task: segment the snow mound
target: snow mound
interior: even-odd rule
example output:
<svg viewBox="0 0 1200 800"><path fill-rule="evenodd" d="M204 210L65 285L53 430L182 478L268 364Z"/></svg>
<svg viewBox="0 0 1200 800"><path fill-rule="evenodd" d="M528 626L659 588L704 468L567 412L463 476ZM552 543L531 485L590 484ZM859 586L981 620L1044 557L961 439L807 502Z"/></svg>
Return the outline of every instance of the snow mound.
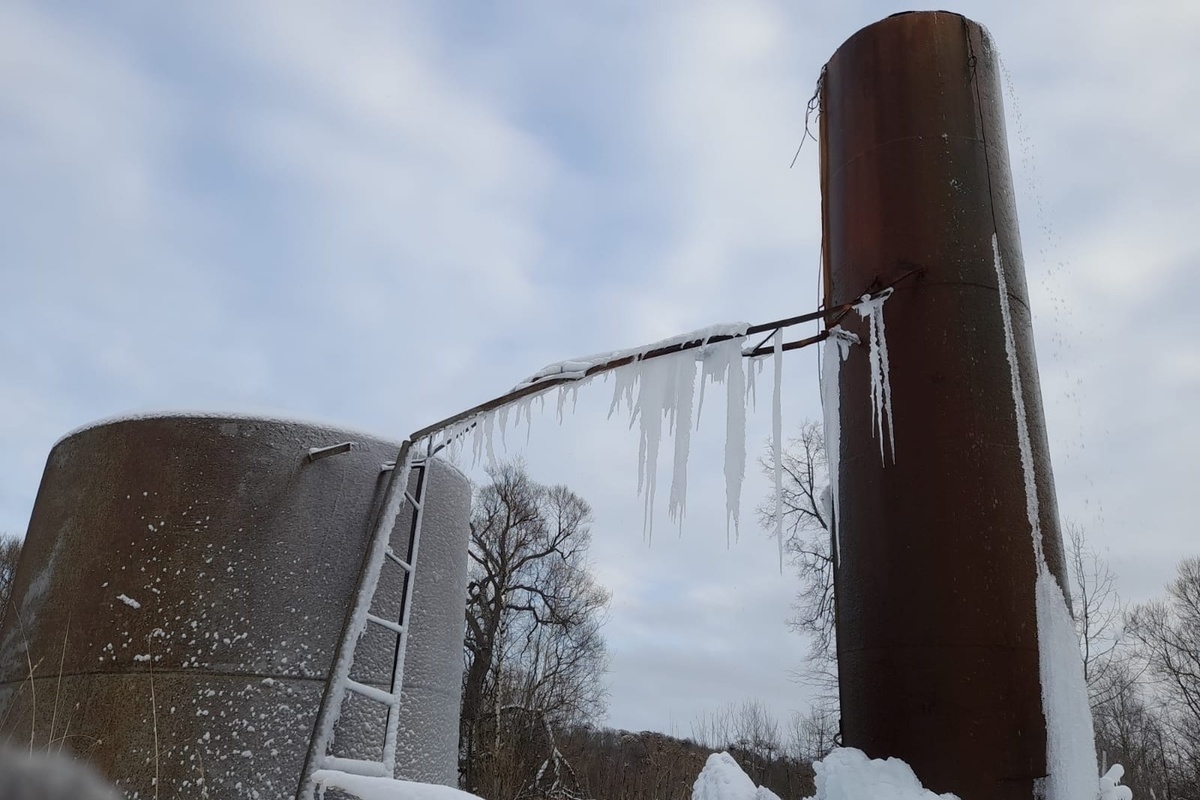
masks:
<svg viewBox="0 0 1200 800"><path fill-rule="evenodd" d="M726 752L711 754L696 781L693 788L692 800L780 800L775 794L764 787L756 787L752 780L745 774L734 759Z"/></svg>
<svg viewBox="0 0 1200 800"><path fill-rule="evenodd" d="M814 763L816 794L811 800L935 800L940 797L946 800L959 800L951 793L938 795L924 788L909 765L899 758L870 759L862 751L852 748L837 748L821 760Z"/></svg>
<svg viewBox="0 0 1200 800"><path fill-rule="evenodd" d="M1124 774L1124 769L1120 764L1115 764L1101 777L1099 786L1100 790L1099 800L1132 800L1133 794L1129 787L1118 785Z"/></svg>
<svg viewBox="0 0 1200 800"><path fill-rule="evenodd" d="M319 770L312 775L321 797L327 788L337 788L361 800L481 800L476 796L457 789L441 785L413 782L380 777L369 777L350 774L332 770Z"/></svg>

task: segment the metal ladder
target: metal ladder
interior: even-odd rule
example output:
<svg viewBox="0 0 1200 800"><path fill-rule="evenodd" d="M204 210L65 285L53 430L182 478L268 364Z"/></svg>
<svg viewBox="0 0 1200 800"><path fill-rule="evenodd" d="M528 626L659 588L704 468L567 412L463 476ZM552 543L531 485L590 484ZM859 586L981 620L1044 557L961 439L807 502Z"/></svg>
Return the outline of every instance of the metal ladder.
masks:
<svg viewBox="0 0 1200 800"><path fill-rule="evenodd" d="M305 800L313 799L318 786L313 773L323 770L366 776L391 778L394 772L406 649L408 641L416 563L419 549L427 478L427 458L414 455L412 441L406 440L402 444L395 464L381 467L391 472L382 507L373 530L353 607L343 635L318 717L310 747L300 795ZM381 760L340 757L332 754L335 727L351 694L387 707ZM351 672L360 642L369 625L394 634L396 645L389 691L351 679ZM384 618L371 612L382 574L399 571L404 582L398 620ZM406 505L412 509L408 552L402 557L388 545L392 531ZM415 489L410 493L408 486L414 471L418 474Z"/></svg>

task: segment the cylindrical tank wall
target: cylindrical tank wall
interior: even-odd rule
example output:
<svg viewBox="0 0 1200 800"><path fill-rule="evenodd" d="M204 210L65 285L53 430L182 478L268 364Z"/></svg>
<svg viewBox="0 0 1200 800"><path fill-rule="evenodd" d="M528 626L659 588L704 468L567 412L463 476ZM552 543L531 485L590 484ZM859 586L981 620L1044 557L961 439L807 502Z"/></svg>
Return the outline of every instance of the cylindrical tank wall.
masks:
<svg viewBox="0 0 1200 800"><path fill-rule="evenodd" d="M294 798L318 711L388 476L380 466L396 457L398 443L303 423L216 416L162 416L109 422L69 435L53 448L39 489L7 614L0 630L0 736L46 748L64 747L93 763L129 796ZM470 488L462 473L436 460L430 466L421 549L414 588L397 772L406 778L455 784ZM347 710L335 733L338 754L377 758L383 731L370 714ZM383 687L389 683L395 640L363 641L353 677ZM311 461L308 450L353 441L350 451ZM408 520L401 518L392 534L394 550L407 548ZM376 603L398 607L397 587L383 586Z"/></svg>
<svg viewBox="0 0 1200 800"><path fill-rule="evenodd" d="M982 27L954 13L924 12L896 15L863 29L841 46L826 67L820 96L825 255L831 304L840 304L892 284L919 267L922 275L899 283L884 309L895 444L883 459L869 395L872 369L867 347L853 347L841 370L837 616L843 742L874 756L906 759L930 790L972 798L1030 798L1047 770L1035 589L1038 567L1030 515L1033 501L1047 562L1064 586L1059 529L1003 116L998 55ZM840 323L866 341L870 326L853 313ZM1019 366L1022 412L1017 407L1010 358ZM1031 458L1023 465L1022 437Z"/></svg>

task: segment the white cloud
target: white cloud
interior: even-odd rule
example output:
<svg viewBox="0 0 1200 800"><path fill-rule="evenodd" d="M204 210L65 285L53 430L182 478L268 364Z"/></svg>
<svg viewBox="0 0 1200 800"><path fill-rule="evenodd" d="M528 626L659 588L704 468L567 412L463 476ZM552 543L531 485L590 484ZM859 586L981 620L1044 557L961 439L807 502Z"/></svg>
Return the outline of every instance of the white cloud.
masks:
<svg viewBox="0 0 1200 800"><path fill-rule="evenodd" d="M22 529L49 444L77 423L152 406L285 410L396 436L498 393L543 363L740 317L758 322L814 308L819 229L815 145L789 170L818 68L843 39L890 10L861 2L799 9L778 3L706 1L694 4L568 7L521 3L469 14L438 4L226 4L149 17L66 15L11 2L0 10L0 173L3 183L0 373L0 416L15 423L0 429L0 529ZM1199 13L1188 3L1103 8L1071 0L1033 9L977 1L964 10L992 27L1021 104L1008 115L1062 511L1085 518L1138 597L1155 592L1190 545L1187 479L1200 436L1190 414L1200 397L1187 279L1200 257L1190 230L1197 211L1196 70L1187 39ZM801 646L781 629L791 592L750 512L764 482L748 480L741 543L724 547L718 404L709 407L694 449L690 511L680 540L659 511L653 547L642 542L633 435L603 418L609 396L601 383L560 430L547 416L527 450L535 478L567 482L595 504L598 573L617 592L609 632L615 648L613 723L641 728L681 721L744 687L783 708L805 696L786 681ZM818 411L812 356L792 353L787 362L788 425ZM752 419L752 444L767 430L763 413Z"/></svg>

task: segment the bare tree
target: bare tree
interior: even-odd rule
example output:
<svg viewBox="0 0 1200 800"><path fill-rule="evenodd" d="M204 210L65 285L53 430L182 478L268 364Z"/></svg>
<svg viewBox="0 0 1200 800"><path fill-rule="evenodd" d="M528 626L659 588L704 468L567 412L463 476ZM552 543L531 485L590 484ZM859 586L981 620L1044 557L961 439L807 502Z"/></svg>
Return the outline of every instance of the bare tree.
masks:
<svg viewBox="0 0 1200 800"><path fill-rule="evenodd" d="M1172 796L1185 800L1200 798L1200 557L1185 558L1179 565L1176 579L1167 586L1167 598L1137 605L1129 615L1127 629L1139 644L1154 683L1154 695L1161 708L1161 718L1168 744L1164 749L1164 763L1171 771Z"/></svg>
<svg viewBox="0 0 1200 800"><path fill-rule="evenodd" d="M2 618L5 609L10 598L16 571L22 546L22 540L10 534L0 534L0 618Z"/></svg>
<svg viewBox="0 0 1200 800"><path fill-rule="evenodd" d="M1125 643L1123 623L1126 607L1116 590L1116 576L1109 564L1087 541L1083 527L1069 520L1065 525L1068 567L1075 626L1093 715L1105 704L1126 693L1139 676L1139 671L1131 668L1130 662L1121 659L1121 648Z"/></svg>
<svg viewBox="0 0 1200 800"><path fill-rule="evenodd" d="M799 587L788 624L793 630L811 636L811 642L803 677L826 691L831 702L836 693L836 661L834 569L828 471L823 429L819 422L807 419L801 425L797 436L789 440L782 453L783 479L781 509L777 510L775 494L771 493L758 507L760 525L769 530L775 529L777 513L782 513L786 552L799 580ZM769 450L759 460L761 468L771 476L774 472L773 458Z"/></svg>
<svg viewBox="0 0 1200 800"><path fill-rule="evenodd" d="M789 729L789 746L793 758L804 763L811 763L824 757L837 746L839 730L839 720L836 711L822 705L816 705L807 713L795 712L791 717Z"/></svg>
<svg viewBox="0 0 1200 800"><path fill-rule="evenodd" d="M460 767L464 787L493 800L510 800L529 794L552 797L571 797L574 781L554 739L557 727L589 721L604 708L605 690L602 679L608 663L601 629L610 593L595 583L586 558L590 540L591 509L585 501L564 486L544 486L531 480L520 463L495 466L489 473L492 482L476 491L471 521L470 576L467 599L463 701L460 735Z"/></svg>
<svg viewBox="0 0 1200 800"><path fill-rule="evenodd" d="M1168 733L1164 728L1162 715L1139 678L1145 669L1130 647L1120 650L1105 673L1104 681L1112 685L1103 692L1103 699L1093 709L1097 754L1100 758L1102 771L1115 762L1126 768L1122 783L1131 789L1135 797L1157 798L1167 800L1173 797L1171 790L1171 768L1168 762Z"/></svg>

